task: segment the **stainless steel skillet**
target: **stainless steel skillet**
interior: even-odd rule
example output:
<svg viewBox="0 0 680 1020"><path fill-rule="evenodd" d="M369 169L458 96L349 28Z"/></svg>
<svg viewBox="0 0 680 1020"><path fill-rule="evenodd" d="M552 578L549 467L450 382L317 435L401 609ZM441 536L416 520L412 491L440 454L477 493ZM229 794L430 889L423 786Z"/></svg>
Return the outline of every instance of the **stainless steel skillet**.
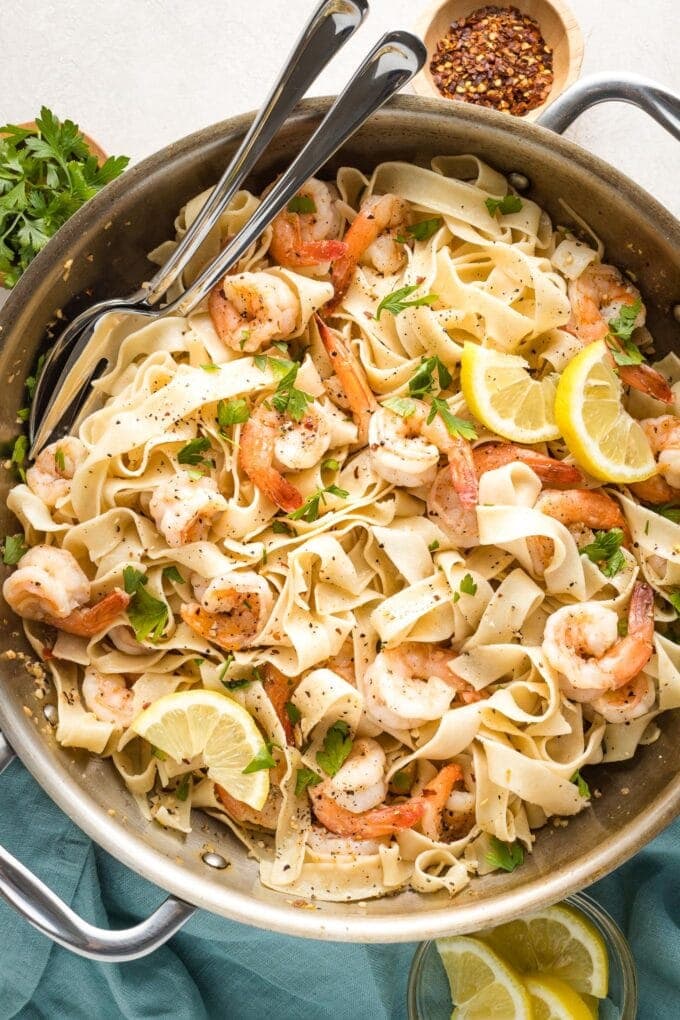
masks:
<svg viewBox="0 0 680 1020"><path fill-rule="evenodd" d="M50 795L83 830L128 866L174 895L141 929L115 933L98 932L71 914L7 854L0 855L0 892L42 930L80 953L109 960L134 958L157 946L184 922L195 906L253 925L307 937L376 942L415 940L445 932L470 931L540 906L585 886L624 861L680 812L680 778L677 767L680 713L661 717L662 737L628 764L597 768L598 784L604 795L565 829L548 828L539 834L535 855L513 874L486 876L454 900L408 892L362 905L317 903L314 909L299 909L285 896L259 887L254 864L218 822L202 818L188 840L142 821L109 764L57 748L42 706L31 697L32 683L18 660L2 660L3 696L0 700L0 727L23 762ZM367 169L389 158L423 161L436 154L473 152L506 173L515 172L528 177L529 193L560 222L567 218L561 199L575 209L604 240L611 259L634 272L650 309L649 321L661 354L675 346L680 332L673 311L680 300L680 224L655 201L615 169L544 128L462 105L402 97L381 111L335 156L330 169L347 162ZM0 314L0 376L8 383L0 423L1 439L15 435L14 414L22 402L23 383L57 308L69 315L94 298L134 289L148 274L145 252L170 235L174 211L189 197L215 181L251 121L243 116L194 135L147 160L101 194L69 222L29 269ZM611 91L599 79L595 86L584 81L547 112L548 123L561 130L590 103L615 95L652 110L677 135L680 122L680 101L636 79L620 80ZM284 128L255 172L253 187L263 187L310 135L331 103L328 99L305 103ZM3 649L19 647L18 625L5 608L6 627L1 639ZM72 257L71 277L64 282L63 262Z"/></svg>

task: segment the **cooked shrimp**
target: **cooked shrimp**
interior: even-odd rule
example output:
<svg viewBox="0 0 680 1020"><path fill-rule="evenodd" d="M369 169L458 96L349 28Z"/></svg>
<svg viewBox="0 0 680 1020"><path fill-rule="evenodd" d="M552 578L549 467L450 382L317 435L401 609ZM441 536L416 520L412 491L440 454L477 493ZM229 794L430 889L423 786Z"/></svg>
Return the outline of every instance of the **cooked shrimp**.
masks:
<svg viewBox="0 0 680 1020"><path fill-rule="evenodd" d="M30 488L48 507L52 508L68 495L76 469L85 458L86 452L84 445L77 437L67 436L62 439L45 447L36 459L34 463L26 472L26 482Z"/></svg>
<svg viewBox="0 0 680 1020"><path fill-rule="evenodd" d="M517 461L527 464L543 481L555 486L572 486L583 480L578 468L533 450L507 443L491 442L476 447L471 451L477 478L487 472ZM456 546L462 548L470 548L479 544L479 534L475 504L465 506L451 480L450 472L442 471L437 476L428 494L427 501L428 515L433 518Z"/></svg>
<svg viewBox="0 0 680 1020"><path fill-rule="evenodd" d="M285 280L275 274L263 272L244 272L233 276L228 275L211 291L208 308L213 324L220 339L229 347L237 351L252 353L271 341L290 338L297 328L300 316L300 305L298 297Z"/></svg>
<svg viewBox="0 0 680 1020"><path fill-rule="evenodd" d="M546 624L542 648L547 661L566 678L569 685L577 690L594 692L593 696L624 687L643 670L653 653L654 617L654 590L644 582L637 582L633 589L628 612L628 634L620 638L618 629L619 621L616 612L596 602L586 602L562 607L550 616Z"/></svg>
<svg viewBox="0 0 680 1020"><path fill-rule="evenodd" d="M370 718L386 729L413 729L442 716L455 698L464 703L480 700L481 695L450 669L449 662L455 653L435 645L407 641L396 648L383 650L368 668L364 676L365 706Z"/></svg>
<svg viewBox="0 0 680 1020"><path fill-rule="evenodd" d="M268 619L273 607L273 596L266 579L251 571L227 573L207 582L198 575L192 575L191 582L199 602L183 604L179 612L185 623L200 636L226 650L236 650L252 646Z"/></svg>
<svg viewBox="0 0 680 1020"><path fill-rule="evenodd" d="M347 253L347 243L337 240L342 224L342 220L337 210L337 192L329 185L312 177L298 193L298 197L306 199L310 207L310 212L292 212L287 208L275 218L272 224L272 238L269 251L279 265L293 269L318 266L325 270L324 264L342 257Z"/></svg>
<svg viewBox="0 0 680 1020"><path fill-rule="evenodd" d="M128 688L124 677L119 674L105 674L98 671L91 666L87 666L85 670L82 685L82 695L86 708L100 720L124 728L128 727L133 719L133 691Z"/></svg>
<svg viewBox="0 0 680 1020"><path fill-rule="evenodd" d="M671 503L680 500L680 418L673 415L664 415L656 418L641 420L641 424L646 434L653 452L657 459L658 474L645 481L633 484L629 487L638 498L645 502L653 504Z"/></svg>
<svg viewBox="0 0 680 1020"><path fill-rule="evenodd" d="M239 457L241 467L257 488L270 500L286 512L290 512L302 506L303 496L282 474L282 470L302 470L315 465L329 448L332 436L331 429L322 409L317 404L308 404L302 420L298 421L267 407L263 402L244 425L241 435Z"/></svg>
<svg viewBox="0 0 680 1020"><path fill-rule="evenodd" d="M618 345L618 341L610 332L610 322L618 316L624 307L631 307L640 301L640 310L635 321L635 327L643 326L647 315L638 290L631 282L626 280L615 267L605 264L590 264L577 279L569 283L568 291L572 312L570 320L564 328L586 344L608 337L610 342ZM673 403L673 393L665 378L648 364L616 366L624 383L667 403Z"/></svg>
<svg viewBox="0 0 680 1020"><path fill-rule="evenodd" d="M270 663L267 663L263 669L263 688L269 698L286 735L286 740L289 745L294 745L294 726L286 710L286 706L290 701L291 696L299 682L297 678L287 676Z"/></svg>
<svg viewBox="0 0 680 1020"><path fill-rule="evenodd" d="M215 793L228 815L235 821L239 823L272 831L276 831L281 805L281 795L279 790L273 786L263 808L259 811L240 801L231 796L221 785L215 783Z"/></svg>
<svg viewBox="0 0 680 1020"><path fill-rule="evenodd" d="M630 534L627 522L618 503L603 491L582 489L556 490L547 489L541 493L536 501L535 509L557 520L566 526L579 545L584 545L592 540L594 530L620 529L624 535L624 544L630 544ZM527 540L536 571L544 571L551 561L554 553L554 541L544 536L535 536Z"/></svg>
<svg viewBox="0 0 680 1020"><path fill-rule="evenodd" d="M158 529L169 545L174 548L206 538L214 518L228 508L228 504L219 492L215 481L207 476L193 481L187 474L180 474L160 483L154 490L149 503L149 509Z"/></svg>
<svg viewBox="0 0 680 1020"><path fill-rule="evenodd" d="M653 679L641 673L618 689L608 691L592 701L591 705L607 722L617 724L625 724L650 712L656 703L656 687Z"/></svg>
<svg viewBox="0 0 680 1020"><path fill-rule="evenodd" d="M395 274L403 267L405 260L404 246L395 240L398 232L407 222L410 207L406 201L393 194L371 196L362 203L358 213L343 239L347 245L347 253L341 258L334 262L331 272L331 279L335 289L333 304L337 304L349 287L356 267L362 257L369 259L377 271L383 275Z"/></svg>
<svg viewBox="0 0 680 1020"><path fill-rule="evenodd" d="M442 813L453 786L463 776L458 765L450 765L443 768L419 794L406 800L389 805L376 806L368 810L352 811L342 805L339 800L339 790L333 784L344 767L331 779L327 779L317 786L308 788L313 810L318 821L330 831L340 836L362 840L379 838L391 835L403 829L412 828L421 821L424 834L436 839L438 836ZM375 792L380 784L376 784Z"/></svg>
<svg viewBox="0 0 680 1020"><path fill-rule="evenodd" d="M321 338L350 409L358 430L357 442L361 446L366 446L371 415L377 408L377 402L361 365L342 336L335 330L327 326L317 314L316 320Z"/></svg>
<svg viewBox="0 0 680 1020"><path fill-rule="evenodd" d="M462 505L466 507L475 506L477 499L477 480L470 443L458 435L452 436L438 415L428 424L431 408L423 402L413 400L414 411L405 418L381 405L371 416L369 427L369 448L371 465L376 474L393 484L408 487L417 487L430 484L435 478L441 452L448 457L451 479Z"/></svg>
<svg viewBox="0 0 680 1020"><path fill-rule="evenodd" d="M44 622L66 632L82 636L91 636L105 629L128 605L130 596L117 588L91 606L87 605L90 598L90 582L71 553L63 549L39 544L32 548L23 556L17 569L3 584L3 595L12 610L24 618Z"/></svg>

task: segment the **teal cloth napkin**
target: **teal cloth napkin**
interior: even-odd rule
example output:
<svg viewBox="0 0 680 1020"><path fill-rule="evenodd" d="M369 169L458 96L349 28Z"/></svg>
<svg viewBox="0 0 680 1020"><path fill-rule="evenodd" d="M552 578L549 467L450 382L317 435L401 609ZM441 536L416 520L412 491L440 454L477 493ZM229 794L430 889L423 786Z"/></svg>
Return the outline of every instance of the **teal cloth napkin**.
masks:
<svg viewBox="0 0 680 1020"><path fill-rule="evenodd" d="M170 943L146 959L122 965L97 964L75 956L47 941L0 901L0 1020L55 1020L110 1020L161 1017L165 1020L263 1020L403 1020L406 1015L406 983L414 945L371 946L316 942L267 933L201 912ZM84 917L104 927L122 927L139 921L159 904L164 894L91 843L48 798L17 761L0 777L0 841ZM680 1015L680 821L676 823L634 859L590 890L626 931L637 962L641 989L640 1020L676 1020Z"/></svg>

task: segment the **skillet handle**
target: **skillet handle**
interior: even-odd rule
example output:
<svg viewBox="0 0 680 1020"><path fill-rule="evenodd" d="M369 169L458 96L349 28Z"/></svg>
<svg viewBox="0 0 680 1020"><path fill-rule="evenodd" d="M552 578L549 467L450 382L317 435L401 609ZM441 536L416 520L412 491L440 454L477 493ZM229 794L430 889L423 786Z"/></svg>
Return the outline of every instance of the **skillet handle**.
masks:
<svg viewBox="0 0 680 1020"><path fill-rule="evenodd" d="M145 921L127 929L111 931L94 926L81 918L11 854L0 846L0 896L29 923L55 942L80 956L99 961L113 963L130 961L147 955L167 942L192 916L196 908L170 895ZM0 732L0 773L17 757Z"/></svg>
<svg viewBox="0 0 680 1020"><path fill-rule="evenodd" d="M654 119L680 141L680 97L651 80L635 74L623 73L615 74L601 73L584 77L569 88L548 107L538 120L540 125L561 134L586 110L603 102L614 101L624 102L637 106Z"/></svg>

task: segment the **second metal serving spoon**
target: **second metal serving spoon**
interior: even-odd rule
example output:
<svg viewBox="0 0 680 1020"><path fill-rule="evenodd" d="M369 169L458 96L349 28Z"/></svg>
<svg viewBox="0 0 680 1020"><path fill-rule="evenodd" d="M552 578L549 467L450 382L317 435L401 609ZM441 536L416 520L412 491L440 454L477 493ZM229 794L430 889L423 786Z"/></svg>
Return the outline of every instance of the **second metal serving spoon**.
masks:
<svg viewBox="0 0 680 1020"><path fill-rule="evenodd" d="M285 207L309 178L313 177L362 124L419 71L426 59L426 49L418 38L406 32L392 32L384 36L369 54L335 102L322 122L285 173L277 181L245 226L181 296L160 310L135 306L132 310L152 318L174 314L188 315L245 253L251 244ZM59 378L45 415L35 433L32 455L36 454L51 439L63 434L71 428L82 405L83 397L95 371L102 361L108 362L117 353L109 335L91 335L92 322L75 342Z"/></svg>
<svg viewBox="0 0 680 1020"><path fill-rule="evenodd" d="M48 411L68 351L82 332L90 327L99 316L111 311L134 311L151 308L159 301L182 272L267 148L274 136L323 69L362 23L368 11L368 0L322 0L303 30L271 91L234 156L207 201L181 241L165 263L142 289L127 297L107 299L92 305L76 317L59 336L47 355L35 389L29 421L29 434L34 446L32 454L36 453L35 439L38 425Z"/></svg>

